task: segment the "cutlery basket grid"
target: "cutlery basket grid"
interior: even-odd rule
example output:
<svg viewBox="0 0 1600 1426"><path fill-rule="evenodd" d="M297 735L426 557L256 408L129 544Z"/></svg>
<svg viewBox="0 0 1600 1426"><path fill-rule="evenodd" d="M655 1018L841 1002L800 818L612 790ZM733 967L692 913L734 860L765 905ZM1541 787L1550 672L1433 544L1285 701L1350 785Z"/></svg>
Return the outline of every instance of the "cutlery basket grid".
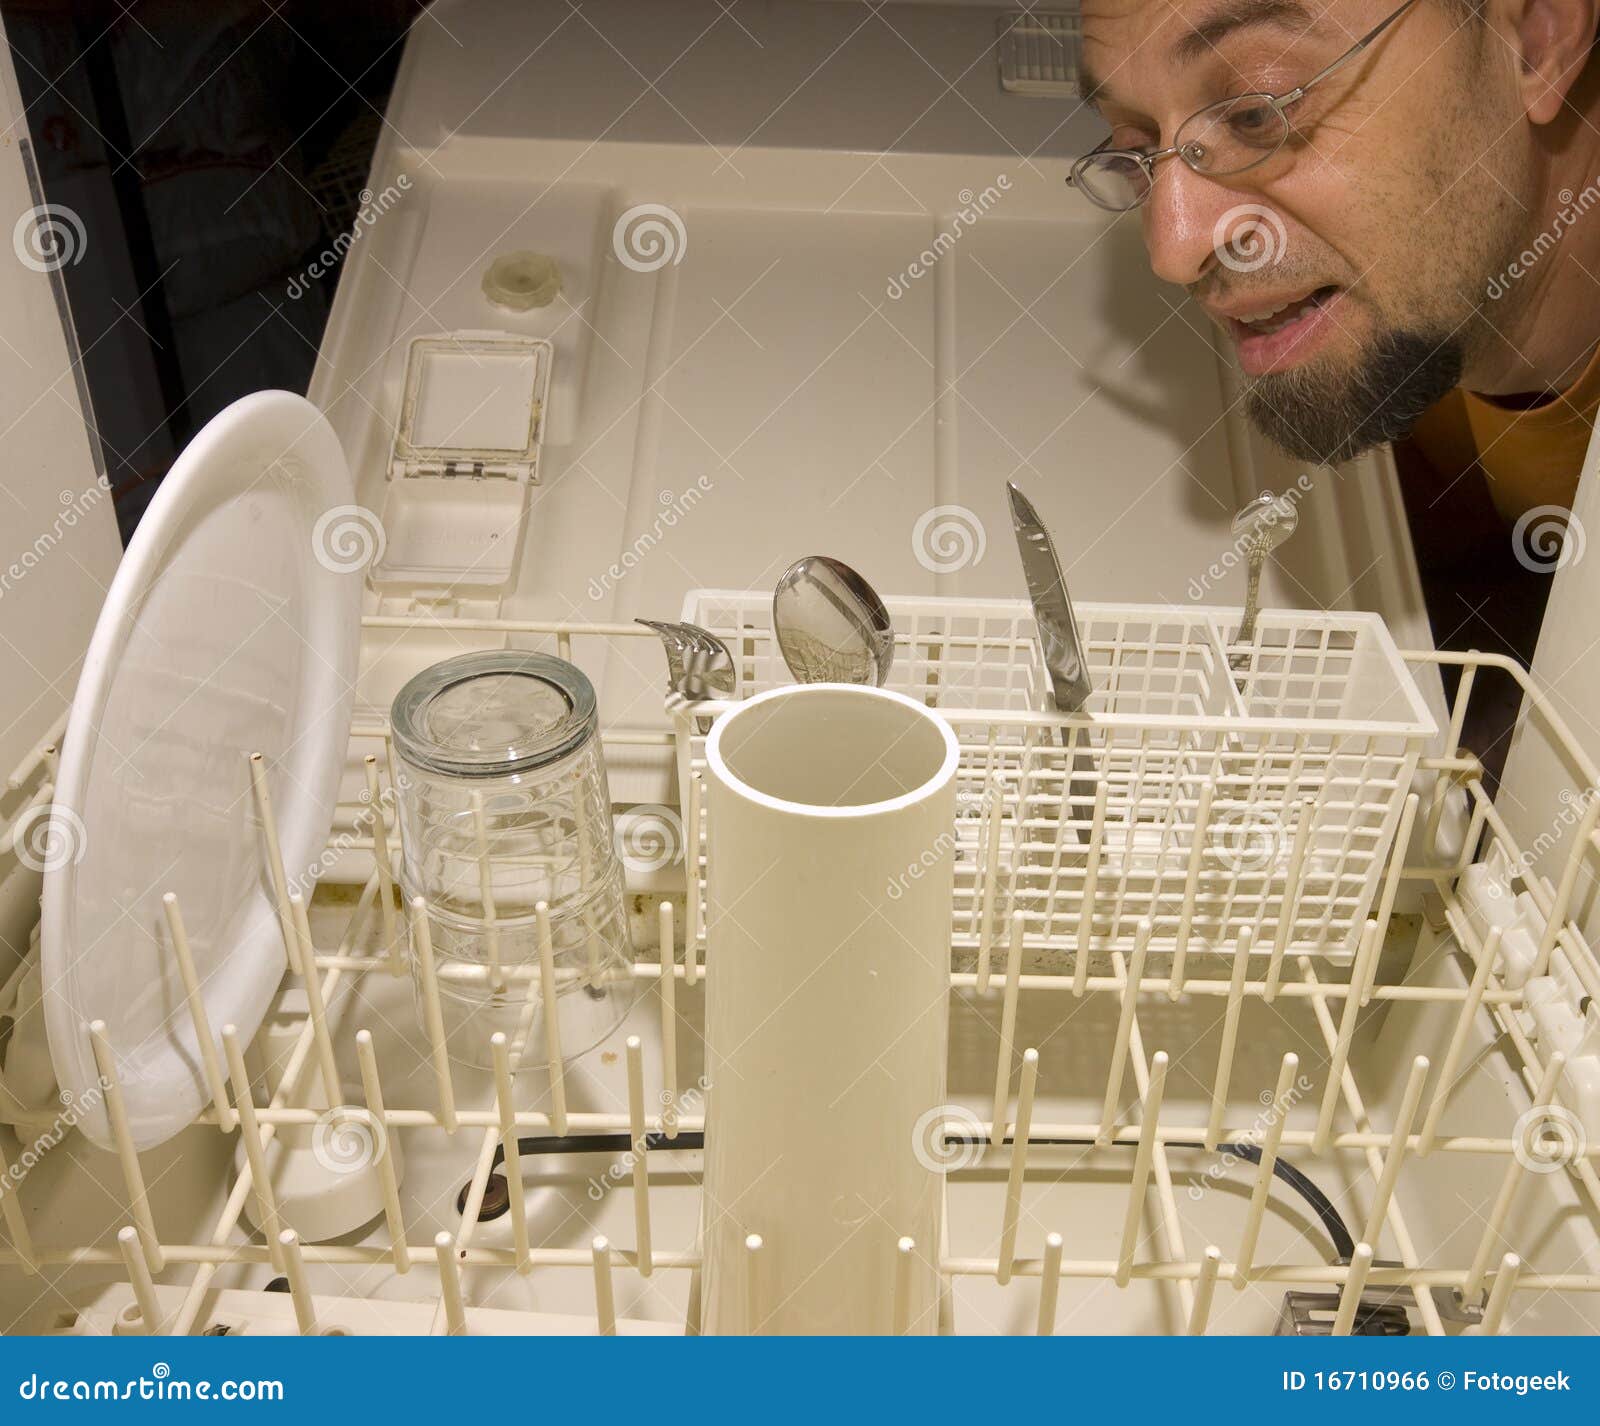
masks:
<svg viewBox="0 0 1600 1426"><path fill-rule="evenodd" d="M1022 915L1038 960L1131 949L1147 920L1150 950L1180 957L1242 942L1273 958L1308 953L1350 958L1374 900L1423 746L1438 731L1381 619L1368 614L1263 613L1250 644L1234 645L1238 610L1091 604L1075 606L1094 688L1082 714L1055 713L1031 607L1024 601L890 598L897 652L887 685L945 714L961 743L953 939L957 952L984 957L1008 918ZM772 632L770 602L762 594L696 590L681 616L724 639L735 658L735 698L677 710L678 770L697 869L690 924L700 935L705 827L699 788L705 715L791 680Z"/></svg>
<svg viewBox="0 0 1600 1426"><path fill-rule="evenodd" d="M1533 1008L1544 974L1600 997L1600 967L1570 915L1581 876L1599 875L1597 771L1545 703L1538 704L1576 769L1583 815L1559 862L1538 871L1488 800L1475 759L1448 745L1421 765L1441 777L1418 824L1433 829L1449 783L1464 791L1469 829L1459 857L1404 866L1397 850L1384 879L1420 882L1434 898L1409 961L1384 964L1385 924L1370 919L1349 972L1300 957L1277 981L1201 962L1189 980L1113 951L1108 966L1070 978L1024 972L1025 926L996 966L954 972L949 1104L929 1109L947 1187L947 1243L923 1246L963 1305L944 1330L1102 1331L1137 1301L1142 1331L1269 1331L1285 1289L1319 1332L1351 1333L1379 1306L1407 1313L1416 1332L1593 1330L1600 1296L1600 1130ZM632 973L653 988L661 1035L630 1040L594 1104L569 1105L557 1071L534 1102L449 1063L438 1040L396 1036L374 993L404 985L405 924L384 859L349 882L351 900L321 908L314 955L324 1006L356 991L360 1008L340 1024L298 1011L278 1088L232 1083L183 1138L155 1152L94 1153L64 1129L60 1106L29 1114L0 1096L0 1116L22 1148L0 1166L0 1286L37 1319L46 1307L57 1331L433 1332L670 1330L692 1311L699 1264L691 1223L664 1214L694 1171L673 1153L622 1152L592 1177L563 1222L477 1219L492 1180L513 1171L519 1135L689 1135L704 1125L694 1037L677 1029L709 975L692 936L676 947L667 911L659 950L642 945ZM322 1244L262 1232L272 1213L249 1167L274 1135L310 1132L347 1154L346 1171L378 1179L386 1209L365 1233ZM1330 1190L1359 1244L1352 1259L1332 1261L1314 1224L1274 1239L1272 1160L1282 1158ZM388 1147L403 1139L425 1159L444 1146L469 1182L453 1215L411 1176L397 1186ZM1484 922L1518 889L1545 943L1531 981ZM373 852L396 828L388 789L373 804L344 805L329 847ZM173 1212L177 1178L228 1164L213 1212L190 1224ZM559 1317L503 1301L509 1283L562 1295ZM318 1068L336 1058L347 1102L317 1107ZM387 728L355 728L351 751L386 762ZM0 1019L17 1016L28 959L0 984ZM1407 655L1412 662L1507 667L1493 656ZM617 744L670 746L671 734L623 730ZM63 1189L86 1178L88 1214L72 1212ZM48 742L16 778L49 777ZM1263 1162L1240 1169L1234 1142L1254 1144ZM760 1253L751 1252L748 1290L761 1292ZM1230 1160L1235 1190L1212 1195ZM1456 728L1470 693L1470 675L1457 695ZM1092 1106L1069 1083L1088 1074ZM288 1292L262 1291L287 1272ZM551 631L565 653L575 633ZM1484 1071L1503 1055L1503 1081Z"/></svg>

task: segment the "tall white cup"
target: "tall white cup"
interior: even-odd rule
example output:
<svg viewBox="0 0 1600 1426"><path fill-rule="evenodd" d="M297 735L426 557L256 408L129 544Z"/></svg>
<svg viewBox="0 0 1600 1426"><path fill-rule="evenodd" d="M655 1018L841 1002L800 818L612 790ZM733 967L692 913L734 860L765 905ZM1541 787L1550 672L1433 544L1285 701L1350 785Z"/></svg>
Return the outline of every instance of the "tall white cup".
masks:
<svg viewBox="0 0 1600 1426"><path fill-rule="evenodd" d="M702 1330L711 1333L888 1333L895 1324L896 1243L905 1235L916 1242L903 1312L912 1332L935 1331L941 1198L938 1168L918 1139L919 1119L943 1103L946 1066L957 743L946 721L900 693L851 685L816 684L771 690L720 716L707 738L707 1138L704 1176Z"/></svg>

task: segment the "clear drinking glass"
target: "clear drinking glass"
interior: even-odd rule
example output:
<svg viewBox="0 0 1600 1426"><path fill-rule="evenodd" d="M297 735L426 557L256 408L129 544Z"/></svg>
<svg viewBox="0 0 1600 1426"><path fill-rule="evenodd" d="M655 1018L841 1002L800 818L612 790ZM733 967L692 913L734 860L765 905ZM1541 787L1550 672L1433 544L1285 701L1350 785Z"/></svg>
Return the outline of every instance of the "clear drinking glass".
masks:
<svg viewBox="0 0 1600 1426"><path fill-rule="evenodd" d="M492 1065L490 1038L497 1030L507 1033L514 1068L540 1067L548 1061L536 908L544 902L550 921L561 1054L568 1060L596 1046L624 1017L635 993L623 877L614 846L608 786L592 685L580 670L564 660L536 653L497 651L464 655L433 666L409 680L394 702L390 721L401 772L398 803L404 847L402 882L407 899L425 898L448 1047L453 1058L482 1067Z"/></svg>

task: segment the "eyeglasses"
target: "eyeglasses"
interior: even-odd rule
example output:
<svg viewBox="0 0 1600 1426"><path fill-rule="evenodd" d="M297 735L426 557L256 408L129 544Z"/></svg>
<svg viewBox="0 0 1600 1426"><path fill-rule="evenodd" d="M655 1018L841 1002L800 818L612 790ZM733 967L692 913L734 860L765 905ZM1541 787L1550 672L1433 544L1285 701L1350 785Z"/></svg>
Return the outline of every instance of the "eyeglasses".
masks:
<svg viewBox="0 0 1600 1426"><path fill-rule="evenodd" d="M1075 162L1066 182L1106 211L1126 212L1144 203L1152 190L1157 162L1177 154L1192 171L1208 176L1227 176L1245 172L1267 161L1284 145L1291 131L1286 110L1300 100L1316 85L1360 55L1416 2L1408 0L1302 85L1281 95L1250 93L1221 100L1195 112L1177 128L1172 146L1153 150L1108 148L1109 140Z"/></svg>

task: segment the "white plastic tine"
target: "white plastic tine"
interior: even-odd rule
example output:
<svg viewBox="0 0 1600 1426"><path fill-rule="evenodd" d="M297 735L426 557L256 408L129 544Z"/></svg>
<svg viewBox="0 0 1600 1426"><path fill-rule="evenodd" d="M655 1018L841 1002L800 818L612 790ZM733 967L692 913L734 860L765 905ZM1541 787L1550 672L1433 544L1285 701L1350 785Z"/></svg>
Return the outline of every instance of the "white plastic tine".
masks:
<svg viewBox="0 0 1600 1426"><path fill-rule="evenodd" d="M638 1270L642 1276L649 1277L653 1269L647 1152L648 1123L645 1116L641 1041L638 1036L629 1036L626 1042L627 1073L632 1164L632 1188L637 1246L636 1251Z"/></svg>
<svg viewBox="0 0 1600 1426"><path fill-rule="evenodd" d="M410 919L412 946L416 956L421 985L425 1020L440 1109L440 1121L447 1132L453 1133L458 1125L443 1017L437 982L427 907L421 895L410 901Z"/></svg>
<svg viewBox="0 0 1600 1426"><path fill-rule="evenodd" d="M146 1259L153 1273L160 1273L164 1267L164 1255L155 1230L143 1176L132 1136L105 1022L97 1019L88 1026L92 1049L103 1089L103 1096L127 1191L131 1215L140 1235Z"/></svg>
<svg viewBox="0 0 1600 1426"><path fill-rule="evenodd" d="M1494 1247L1500 1241L1505 1222L1525 1172L1526 1144L1513 1143L1513 1152L1508 1162L1495 1200L1489 1212L1479 1244L1462 1289L1462 1296L1470 1301L1480 1293ZM1536 1131L1544 1110L1553 1102L1565 1063L1565 1055L1555 1051L1549 1058L1529 1111L1518 1120L1519 1127L1524 1124Z"/></svg>
<svg viewBox="0 0 1600 1426"><path fill-rule="evenodd" d="M592 1239L592 1253L595 1305L598 1335L613 1336L617 1335L612 1272L612 1258L610 1244L604 1235Z"/></svg>
<svg viewBox="0 0 1600 1426"><path fill-rule="evenodd" d="M532 1267L522 1172L507 1040L505 1032L497 1031L490 1037L499 1122L504 1158L503 1169L506 1177L514 1246L518 1273L527 1273Z"/></svg>
<svg viewBox="0 0 1600 1426"><path fill-rule="evenodd" d="M207 1085L211 1094L220 1127L227 1133L234 1128L235 1122L228 1100L225 1076L217 1052L177 897L169 891L162 896L163 908L189 1011L193 1023Z"/></svg>
<svg viewBox="0 0 1600 1426"><path fill-rule="evenodd" d="M1039 1055L1036 1049L1030 1048L1024 1052L1005 1203L1004 1208L996 1277L998 1283L1005 1286L1011 1279L1025 1173L1032 1112L1038 1076Z"/></svg>
<svg viewBox="0 0 1600 1426"><path fill-rule="evenodd" d="M1440 1068L1439 1077L1421 1130L1418 1153L1425 1156L1432 1150L1441 1118L1454 1085L1457 1070L1479 1010L1489 977L1498 958L1504 928L1497 926L1490 928L1480 952L1469 987Z"/></svg>
<svg viewBox="0 0 1600 1426"><path fill-rule="evenodd" d="M328 1107L333 1108L343 1102L342 1085L328 1023L304 898L297 891L290 895L291 911L298 943L313 1040Z"/></svg>
<svg viewBox="0 0 1600 1426"><path fill-rule="evenodd" d="M1426 1056L1416 1056L1395 1119L1388 1148L1369 1212L1363 1237L1368 1243L1379 1245L1383 1225L1405 1158L1412 1125L1429 1069L1429 1062Z"/></svg>
<svg viewBox="0 0 1600 1426"><path fill-rule="evenodd" d="M1291 1052L1284 1055L1272 1099L1271 1114L1261 1146L1259 1164L1232 1279L1236 1288L1242 1288L1248 1279L1256 1246L1267 1206L1298 1068L1298 1056Z"/></svg>
<svg viewBox="0 0 1600 1426"><path fill-rule="evenodd" d="M1369 964L1377 955L1376 923L1369 920L1360 939L1345 1000L1313 1142L1313 1152L1320 1156L1327 1152L1333 1120L1342 1090L1343 1075L1353 1040Z"/></svg>
<svg viewBox="0 0 1600 1426"><path fill-rule="evenodd" d="M1264 998L1269 1003L1276 999L1279 987L1282 962L1293 928L1309 838L1315 813L1315 802L1309 798L1301 800L1280 905L1280 913L1265 979Z"/></svg>
<svg viewBox="0 0 1600 1426"><path fill-rule="evenodd" d="M754 1335L764 1322L765 1295L763 1289L763 1239L760 1234L752 1233L745 1238L745 1279L747 1326L749 1332Z"/></svg>
<svg viewBox="0 0 1600 1426"><path fill-rule="evenodd" d="M1367 1243L1363 1242L1356 1245L1346 1281L1341 1291L1339 1303L1332 1330L1332 1336L1346 1336L1351 1335L1359 1305L1373 1260L1373 1248Z"/></svg>
<svg viewBox="0 0 1600 1426"><path fill-rule="evenodd" d="M1099 877L1105 833L1105 826L1109 784L1102 779L1096 788L1085 869L1085 878L1079 913L1075 947L1076 965L1087 966L1090 953ZM1069 771L1073 760L1069 758L1066 763Z"/></svg>
<svg viewBox="0 0 1600 1426"><path fill-rule="evenodd" d="M1180 997L1184 986L1187 951L1195 913L1199 884L1203 863L1211 809L1215 791L1215 781L1208 777L1200 787L1187 869L1183 900L1175 941L1169 983L1169 997L1175 1001Z"/></svg>
<svg viewBox="0 0 1600 1426"><path fill-rule="evenodd" d="M130 1225L118 1231L118 1244L140 1315L140 1330L147 1335L160 1334L162 1317L151 1273L143 1251L138 1230Z"/></svg>
<svg viewBox="0 0 1600 1426"><path fill-rule="evenodd" d="M24 1272L30 1276L38 1272L31 1238L18 1194L14 1187L9 1187L13 1182L9 1165L0 1146L0 1212L4 1218L13 1246Z"/></svg>
<svg viewBox="0 0 1600 1426"><path fill-rule="evenodd" d="M1138 1243L1144 1203L1159 1129L1158 1123L1169 1056L1165 1051L1158 1051L1152 1058L1142 1109L1142 1121L1115 1276L1116 1285L1126 1287L1131 1279L1135 1250Z"/></svg>
<svg viewBox="0 0 1600 1426"><path fill-rule="evenodd" d="M497 991L504 989L505 977L501 961L498 921L484 799L481 791L473 790L471 797L482 919L484 927L484 943L490 970L491 987Z"/></svg>
<svg viewBox="0 0 1600 1426"><path fill-rule="evenodd" d="M466 1335L467 1327L460 1275L451 1233L441 1231L435 1236L434 1243L441 1287L441 1298L447 1334L455 1336Z"/></svg>
<svg viewBox="0 0 1600 1426"><path fill-rule="evenodd" d="M252 1189L257 1205L257 1220L275 1273L282 1276L285 1271L282 1251L278 1238L278 1220L275 1199L266 1160L266 1142L255 1111L250 1080L237 1030L232 1024L223 1026L222 1039L233 1087L233 1098L251 1177Z"/></svg>
<svg viewBox="0 0 1600 1426"><path fill-rule="evenodd" d="M912 1274L916 1257L916 1241L907 1235L898 1239L896 1246L892 1317L892 1335L903 1336L908 1332L910 1323L910 1301Z"/></svg>
<svg viewBox="0 0 1600 1426"><path fill-rule="evenodd" d="M1138 1002L1138 988L1142 980L1153 922L1143 917L1137 925L1135 944L1124 977L1120 1012L1108 1072L1099 1130L1096 1137L1096 1144L1103 1148L1110 1145L1125 1072L1126 1060Z"/></svg>
<svg viewBox="0 0 1600 1426"><path fill-rule="evenodd" d="M1212 1245L1207 1247L1201 1259L1199 1276L1195 1284L1194 1299L1187 1329L1189 1336L1204 1336L1207 1329L1222 1255L1218 1247Z"/></svg>
<svg viewBox="0 0 1600 1426"><path fill-rule="evenodd" d="M371 1032L364 1029L356 1034L357 1053L367 1111L371 1118L374 1134L378 1137L379 1149L375 1165L383 1197L386 1222L392 1246L392 1255L396 1274L403 1274L410 1269L410 1256L405 1240L405 1226L394 1163L388 1147L384 1102Z"/></svg>
<svg viewBox="0 0 1600 1426"><path fill-rule="evenodd" d="M262 830L270 879L272 883L283 943L289 969L296 974L300 973L299 952L288 897L289 891L277 828L267 782L263 755L257 751L248 756L248 765L254 802Z"/></svg>
<svg viewBox="0 0 1600 1426"><path fill-rule="evenodd" d="M553 937L547 902L539 901L536 906L540 969L540 980L546 1036L547 1065L550 1084L552 1129L557 1136L564 1137L568 1134L568 1120L556 979L555 975Z"/></svg>
<svg viewBox="0 0 1600 1426"><path fill-rule="evenodd" d="M686 885L685 969L684 983L687 990L697 986L699 973L697 952L701 921L700 867L701 775L691 771L689 778L687 809L683 833Z"/></svg>
<svg viewBox="0 0 1600 1426"><path fill-rule="evenodd" d="M991 971L991 950L999 871L1002 800L996 796L990 802L985 821L985 855L980 907L979 946L976 970L976 990L979 995L987 994Z"/></svg>
<svg viewBox="0 0 1600 1426"><path fill-rule="evenodd" d="M1059 1293L1062 1255L1062 1238L1059 1233L1049 1232L1045 1240L1045 1250L1041 1270L1041 1283L1038 1303L1037 1324L1037 1335L1048 1336L1054 1333Z"/></svg>
<svg viewBox="0 0 1600 1426"><path fill-rule="evenodd" d="M293 1230L285 1228L278 1236L283 1255L292 1303L299 1333L304 1336L317 1335L318 1330L314 1304L309 1288L299 1237Z"/></svg>
<svg viewBox="0 0 1600 1426"><path fill-rule="evenodd" d="M662 1127L667 1140L675 1139L678 1131L677 1092L678 1074L676 1040L677 1026L673 903L664 900L659 909L661 1023L662 1027Z"/></svg>
<svg viewBox="0 0 1600 1426"><path fill-rule="evenodd" d="M1235 948L1217 1066L1214 1076L1209 1117L1204 1142L1208 1151L1215 1151L1219 1140L1231 1082L1245 983L1253 942L1253 929L1247 925L1240 928Z"/></svg>
<svg viewBox="0 0 1600 1426"><path fill-rule="evenodd" d="M1015 1025L1019 993L1024 927L1024 913L1018 912L1012 916L1008 948L995 1079L991 1131L991 1144L998 1145L1003 1138L1010 1079Z"/></svg>
<svg viewBox="0 0 1600 1426"><path fill-rule="evenodd" d="M1420 804L1419 796L1413 792L1405 800L1396 836L1392 846L1388 871L1374 918L1377 925L1376 940L1380 948L1384 943L1403 873L1406 855L1408 851ZM1362 1000L1363 1007L1369 1003L1373 986L1369 983L1363 987Z"/></svg>
<svg viewBox="0 0 1600 1426"><path fill-rule="evenodd" d="M394 901L395 896L393 870L390 852L387 819L384 812L375 755L367 754L364 759L366 787L370 806L375 859L379 877L382 933L388 952L389 969L396 975L404 974L404 966L397 931Z"/></svg>
<svg viewBox="0 0 1600 1426"><path fill-rule="evenodd" d="M1567 925L1569 910L1586 850L1600 814L1600 797L1589 795L1582 799L1584 808L1564 863L1544 932L1541 938L1532 976L1541 977L1547 974L1554 947L1558 938Z"/></svg>
<svg viewBox="0 0 1600 1426"><path fill-rule="evenodd" d="M1505 1317L1521 1271L1521 1261L1517 1254L1509 1252L1504 1255L1499 1269L1492 1281L1488 1298L1479 1327L1481 1335L1494 1336L1503 1334Z"/></svg>

